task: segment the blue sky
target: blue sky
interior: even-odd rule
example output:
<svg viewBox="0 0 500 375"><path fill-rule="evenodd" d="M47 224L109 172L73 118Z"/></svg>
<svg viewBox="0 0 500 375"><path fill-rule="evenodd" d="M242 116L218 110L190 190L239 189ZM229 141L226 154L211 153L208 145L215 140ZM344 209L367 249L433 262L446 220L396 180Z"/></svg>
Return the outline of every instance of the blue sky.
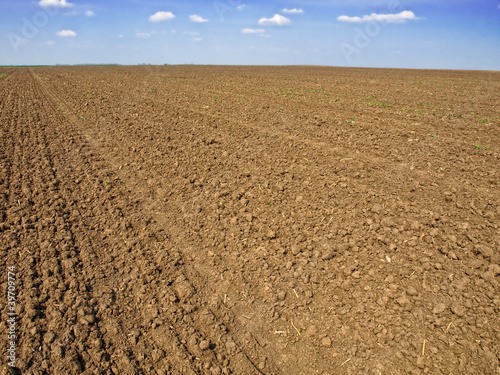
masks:
<svg viewBox="0 0 500 375"><path fill-rule="evenodd" d="M375 67L500 70L500 0L465 0L443 1L421 0L309 0L197 0L191 1L133 0L2 0L0 16L0 65L82 64L86 63L153 64L321 65Z"/></svg>

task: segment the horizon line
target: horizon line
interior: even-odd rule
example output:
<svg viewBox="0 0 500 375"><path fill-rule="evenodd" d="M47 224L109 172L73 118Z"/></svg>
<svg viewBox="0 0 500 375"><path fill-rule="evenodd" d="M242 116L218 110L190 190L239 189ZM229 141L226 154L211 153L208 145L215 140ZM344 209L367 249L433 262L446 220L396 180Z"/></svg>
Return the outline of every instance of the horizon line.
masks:
<svg viewBox="0 0 500 375"><path fill-rule="evenodd" d="M316 65L314 64L202 64L188 63L172 64L168 63L160 64L143 63L131 64L109 63L84 63L82 64L35 64L5 65L0 65L0 68L41 67L67 67L90 66L119 66L123 67L146 66L210 66L233 67L304 67L327 68L359 69L382 69L405 70L418 70L441 71L463 71L486 72L500 72L500 70L482 69L447 68L413 68L391 67L356 66L327 65L321 64Z"/></svg>

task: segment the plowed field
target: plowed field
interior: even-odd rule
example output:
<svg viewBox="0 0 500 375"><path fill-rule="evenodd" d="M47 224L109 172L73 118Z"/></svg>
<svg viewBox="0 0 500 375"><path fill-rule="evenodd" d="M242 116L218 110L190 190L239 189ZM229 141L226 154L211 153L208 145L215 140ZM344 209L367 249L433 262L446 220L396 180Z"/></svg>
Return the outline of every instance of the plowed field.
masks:
<svg viewBox="0 0 500 375"><path fill-rule="evenodd" d="M434 71L289 67L145 66L140 67L83 67L0 68L0 198L1 314L2 372L32 374L500 374L500 162L500 72ZM15 299L15 326L10 325L8 290ZM7 356L13 340L16 370L11 368ZM16 340L6 338L14 327Z"/></svg>

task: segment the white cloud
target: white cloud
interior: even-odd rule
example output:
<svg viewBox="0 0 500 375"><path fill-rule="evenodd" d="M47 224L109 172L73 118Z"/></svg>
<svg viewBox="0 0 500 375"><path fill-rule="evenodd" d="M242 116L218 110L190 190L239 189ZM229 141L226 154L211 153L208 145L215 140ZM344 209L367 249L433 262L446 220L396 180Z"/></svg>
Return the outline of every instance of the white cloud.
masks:
<svg viewBox="0 0 500 375"><path fill-rule="evenodd" d="M256 29L246 28L242 30L241 33L246 34L261 34L265 32L265 30L263 29Z"/></svg>
<svg viewBox="0 0 500 375"><path fill-rule="evenodd" d="M46 41L44 44L48 46L52 46L56 44L54 41Z"/></svg>
<svg viewBox="0 0 500 375"><path fill-rule="evenodd" d="M67 0L40 0L38 3L39 6L44 7L59 7L63 8L67 7L71 7L74 5L72 4L67 2Z"/></svg>
<svg viewBox="0 0 500 375"><path fill-rule="evenodd" d="M268 18L262 18L257 22L261 25L270 25L281 26L291 24L291 21L287 18L279 14L275 14L272 18L266 19Z"/></svg>
<svg viewBox="0 0 500 375"><path fill-rule="evenodd" d="M362 17L351 17L343 15L337 18L338 21L354 23L370 22L374 21L379 22L398 23L402 23L408 20L419 20L412 11L406 10L396 14L379 14L373 13L369 15L365 15Z"/></svg>
<svg viewBox="0 0 500 375"><path fill-rule="evenodd" d="M247 5L243 4L238 6L235 8L238 10L243 10L246 6Z"/></svg>
<svg viewBox="0 0 500 375"><path fill-rule="evenodd" d="M175 15L171 12L160 11L150 16L149 19L150 22L158 22L170 20L175 18Z"/></svg>
<svg viewBox="0 0 500 375"><path fill-rule="evenodd" d="M121 39L122 38L124 38L124 35L123 34L120 34L116 36Z"/></svg>
<svg viewBox="0 0 500 375"><path fill-rule="evenodd" d="M195 15L190 15L189 17L191 21L197 23L201 23L208 22L208 20L201 17L201 16L194 14Z"/></svg>
<svg viewBox="0 0 500 375"><path fill-rule="evenodd" d="M203 38L198 37L199 38L195 38L192 40L198 42L203 40L201 39Z"/></svg>
<svg viewBox="0 0 500 375"><path fill-rule="evenodd" d="M282 10L282 12L290 14L299 14L304 13L303 9L296 9L298 8L288 9L286 8Z"/></svg>
<svg viewBox="0 0 500 375"><path fill-rule="evenodd" d="M62 37L75 37L77 35L74 31L70 30L61 30L56 33L57 36Z"/></svg>
<svg viewBox="0 0 500 375"><path fill-rule="evenodd" d="M186 31L182 33L185 35L192 35L194 36L199 35L199 32L194 31L188 32Z"/></svg>
<svg viewBox="0 0 500 375"><path fill-rule="evenodd" d="M95 13L91 10L89 10L85 12L85 15L91 17L95 15Z"/></svg>
<svg viewBox="0 0 500 375"><path fill-rule="evenodd" d="M154 33L144 32L136 32L136 36L141 38L145 38L149 37Z"/></svg>

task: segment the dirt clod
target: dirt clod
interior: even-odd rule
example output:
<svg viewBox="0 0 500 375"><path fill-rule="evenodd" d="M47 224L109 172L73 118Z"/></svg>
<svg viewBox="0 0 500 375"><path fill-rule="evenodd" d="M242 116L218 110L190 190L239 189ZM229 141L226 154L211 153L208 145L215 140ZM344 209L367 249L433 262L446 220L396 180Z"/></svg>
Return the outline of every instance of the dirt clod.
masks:
<svg viewBox="0 0 500 375"><path fill-rule="evenodd" d="M210 346L210 345L209 341L206 340L202 340L199 344L200 349L203 350L207 350Z"/></svg>

